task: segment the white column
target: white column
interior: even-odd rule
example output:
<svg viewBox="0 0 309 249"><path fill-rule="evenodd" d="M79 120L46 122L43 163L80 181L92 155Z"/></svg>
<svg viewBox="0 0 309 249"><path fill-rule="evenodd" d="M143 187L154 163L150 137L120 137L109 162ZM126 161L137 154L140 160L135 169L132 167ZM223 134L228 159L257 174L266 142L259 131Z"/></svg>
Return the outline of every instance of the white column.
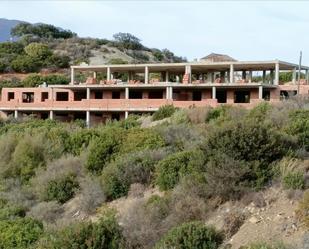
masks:
<svg viewBox="0 0 309 249"><path fill-rule="evenodd" d="M90 98L90 88L88 86L87 91L86 97L88 101Z"/></svg>
<svg viewBox="0 0 309 249"><path fill-rule="evenodd" d="M129 112L127 111L125 111L125 119L127 119L129 114Z"/></svg>
<svg viewBox="0 0 309 249"><path fill-rule="evenodd" d="M279 85L279 64L278 61L275 65L275 79L274 83L275 85Z"/></svg>
<svg viewBox="0 0 309 249"><path fill-rule="evenodd" d="M185 74L188 74L189 76L189 83L191 83L191 65L186 65L185 70Z"/></svg>
<svg viewBox="0 0 309 249"><path fill-rule="evenodd" d="M170 97L170 99L173 99L173 88L171 86L169 91Z"/></svg>
<svg viewBox="0 0 309 249"><path fill-rule="evenodd" d="M252 71L249 71L249 83L252 83Z"/></svg>
<svg viewBox="0 0 309 249"><path fill-rule="evenodd" d="M54 114L53 110L50 110L49 117L49 119L54 120Z"/></svg>
<svg viewBox="0 0 309 249"><path fill-rule="evenodd" d="M71 67L71 83L69 84L73 85L74 83L74 68Z"/></svg>
<svg viewBox="0 0 309 249"><path fill-rule="evenodd" d="M86 111L86 125L89 129L90 125L90 111Z"/></svg>
<svg viewBox="0 0 309 249"><path fill-rule="evenodd" d="M107 80L110 80L111 78L111 72L110 67L107 67Z"/></svg>
<svg viewBox="0 0 309 249"><path fill-rule="evenodd" d="M14 118L17 119L18 119L19 114L17 110L15 110L14 113Z"/></svg>
<svg viewBox="0 0 309 249"><path fill-rule="evenodd" d="M166 71L165 76L165 81L168 82L169 82L169 71Z"/></svg>
<svg viewBox="0 0 309 249"><path fill-rule="evenodd" d="M170 95L169 94L169 87L166 87L166 99L169 99Z"/></svg>
<svg viewBox="0 0 309 249"><path fill-rule="evenodd" d="M125 89L125 99L129 99L129 89L127 86Z"/></svg>
<svg viewBox="0 0 309 249"><path fill-rule="evenodd" d="M234 83L234 66L232 63L230 66L230 81L228 82L233 83Z"/></svg>
<svg viewBox="0 0 309 249"><path fill-rule="evenodd" d="M216 88L214 85L212 88L212 99L216 99Z"/></svg>
<svg viewBox="0 0 309 249"><path fill-rule="evenodd" d="M296 68L293 69L292 78L292 83L295 84L296 84L296 77L297 73Z"/></svg>
<svg viewBox="0 0 309 249"><path fill-rule="evenodd" d="M262 82L265 83L266 81L266 70L263 70Z"/></svg>
<svg viewBox="0 0 309 249"><path fill-rule="evenodd" d="M96 79L97 75L97 74L94 70L93 74L93 78Z"/></svg>
<svg viewBox="0 0 309 249"><path fill-rule="evenodd" d="M145 68L145 84L148 84L149 82L149 69L147 65Z"/></svg>
<svg viewBox="0 0 309 249"><path fill-rule="evenodd" d="M263 86L259 86L259 98L260 100L263 99Z"/></svg>

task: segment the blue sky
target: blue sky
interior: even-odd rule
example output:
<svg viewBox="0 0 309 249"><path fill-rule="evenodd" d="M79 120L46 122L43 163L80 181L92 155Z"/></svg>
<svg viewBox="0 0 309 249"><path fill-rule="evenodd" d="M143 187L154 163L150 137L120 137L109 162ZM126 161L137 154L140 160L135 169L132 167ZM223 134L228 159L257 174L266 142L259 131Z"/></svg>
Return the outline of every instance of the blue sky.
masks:
<svg viewBox="0 0 309 249"><path fill-rule="evenodd" d="M31 22L45 22L71 30L83 37L95 37L111 39L113 34L119 32L129 32L142 39L142 43L148 47L167 48L181 56L185 56L190 60L202 57L212 52L228 54L239 60L258 60L279 59L297 63L300 49L303 51L303 63L309 66L309 1L182 1L126 1L0 1L0 17L23 20Z"/></svg>

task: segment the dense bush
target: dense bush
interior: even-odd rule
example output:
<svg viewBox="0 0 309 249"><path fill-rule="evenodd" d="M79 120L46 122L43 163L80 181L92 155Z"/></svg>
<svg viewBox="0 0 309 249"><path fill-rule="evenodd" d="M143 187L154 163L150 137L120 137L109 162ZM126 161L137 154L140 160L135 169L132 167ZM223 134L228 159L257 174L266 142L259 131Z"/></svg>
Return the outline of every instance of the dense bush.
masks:
<svg viewBox="0 0 309 249"><path fill-rule="evenodd" d="M154 121L159 120L172 116L172 115L176 110L176 108L172 105L166 105L161 107L160 107L158 111L157 111L153 114L152 119Z"/></svg>
<svg viewBox="0 0 309 249"><path fill-rule="evenodd" d="M95 223L88 222L78 223L73 224L62 230L53 234L48 235L39 241L37 248L40 249L48 249L61 248L72 249L81 248L104 249L118 249L122 248L123 242L120 225L118 225L114 214L106 213L100 220Z"/></svg>
<svg viewBox="0 0 309 249"><path fill-rule="evenodd" d="M52 53L48 46L46 44L38 43L31 43L24 48L26 54L32 58L34 60L44 61L45 60L52 55Z"/></svg>
<svg viewBox="0 0 309 249"><path fill-rule="evenodd" d="M160 161L156 167L156 177L155 181L161 190L167 190L173 188L179 181L183 177L187 175L202 171L202 167L204 166L205 160L204 156L202 152L197 150L198 151L185 151L176 153L171 155Z"/></svg>
<svg viewBox="0 0 309 249"><path fill-rule="evenodd" d="M36 60L33 60L30 56L26 55L19 55L11 62L11 66L14 71L22 73L34 72L38 71L40 65L39 64Z"/></svg>
<svg viewBox="0 0 309 249"><path fill-rule="evenodd" d="M89 151L87 160L86 165L87 170L91 172L96 174L100 173L107 163L113 158L114 154L118 152L119 148L123 135L123 130L116 128L112 128L104 131L97 138L93 139L89 147Z"/></svg>
<svg viewBox="0 0 309 249"><path fill-rule="evenodd" d="M166 153L157 153L154 151L143 151L138 153L126 155L119 157L105 168L104 169L101 176L103 188L106 195L108 199L115 199L127 195L130 185L134 183L149 184L151 180L155 165L164 155Z"/></svg>
<svg viewBox="0 0 309 249"><path fill-rule="evenodd" d="M0 220L0 248L11 249L23 249L28 248L36 242L43 233L43 227L42 223L35 220L31 218L18 218L11 220Z"/></svg>
<svg viewBox="0 0 309 249"><path fill-rule="evenodd" d="M250 175L249 179L256 181L256 185L258 186L267 180L271 175L271 163L280 159L296 147L294 140L286 135L278 132L267 125L263 123L257 123L250 120L246 122L235 121L217 129L215 132L211 133L207 139L205 149L205 153L209 156L215 155L219 153L228 155L236 160L242 161L251 162Z"/></svg>
<svg viewBox="0 0 309 249"><path fill-rule="evenodd" d="M309 110L298 110L296 111L295 111L290 114L290 119L287 128L286 127L287 132L293 135L296 135L298 139L298 143L302 146L308 151L309 151Z"/></svg>
<svg viewBox="0 0 309 249"><path fill-rule="evenodd" d="M202 249L215 249L219 248L220 244L222 243L223 239L222 235L213 228L212 227L208 227L201 222L191 222L189 223L185 223L181 225L170 230L155 247L157 249L170 249L174 248L185 249L191 248Z"/></svg>

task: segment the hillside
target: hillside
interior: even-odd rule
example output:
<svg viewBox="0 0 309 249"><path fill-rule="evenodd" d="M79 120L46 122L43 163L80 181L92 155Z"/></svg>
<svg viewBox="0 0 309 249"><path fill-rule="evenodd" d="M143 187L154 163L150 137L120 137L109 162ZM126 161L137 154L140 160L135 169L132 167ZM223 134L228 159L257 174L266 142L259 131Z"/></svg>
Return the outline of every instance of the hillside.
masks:
<svg viewBox="0 0 309 249"><path fill-rule="evenodd" d="M1 120L0 128L0 248L13 249L91 248L162 249L182 248L209 249L229 248L238 249L293 249L304 248L308 245L309 175L309 99L300 97L272 105L263 103L250 110L239 107L223 106L215 108L204 108L177 109L172 106L163 106L151 116L132 116L122 121L112 121L87 130L83 122L62 123L50 120L18 119Z"/></svg>
<svg viewBox="0 0 309 249"><path fill-rule="evenodd" d="M12 28L13 28L18 24L22 22L23 21L15 20L9 20L4 18L0 18L0 42L10 41L11 39L11 35L10 33Z"/></svg>

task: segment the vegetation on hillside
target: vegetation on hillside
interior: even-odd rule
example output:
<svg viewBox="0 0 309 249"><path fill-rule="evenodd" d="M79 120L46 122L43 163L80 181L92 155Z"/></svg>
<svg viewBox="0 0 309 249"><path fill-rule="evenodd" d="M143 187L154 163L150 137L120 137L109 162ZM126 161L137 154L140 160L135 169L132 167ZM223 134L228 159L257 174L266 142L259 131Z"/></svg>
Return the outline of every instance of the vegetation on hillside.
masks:
<svg viewBox="0 0 309 249"><path fill-rule="evenodd" d="M298 99L284 102L274 107L264 102L251 110L235 107L226 106L215 108L192 108L188 110L174 109L170 106L162 108L154 117L164 118L169 117L159 124L150 128L141 128L141 117L131 115L127 120L110 122L88 129L81 122L65 123L48 120L19 120L9 119L0 123L0 248L199 248L216 249L237 230L228 222L224 231L218 231L204 224L209 213L222 203L241 199L246 195L279 183L286 189L304 191L308 188L308 159L309 124L308 99ZM139 195L147 188L160 188L160 194L138 200L133 206L118 214L108 207L110 202L131 194ZM303 225L308 227L308 190L307 190L296 212ZM94 222L77 220L73 214L68 215L66 210L73 205L77 206L79 211L88 216L96 216L99 220ZM248 245L248 248L278 248L262 244L260 245Z"/></svg>

